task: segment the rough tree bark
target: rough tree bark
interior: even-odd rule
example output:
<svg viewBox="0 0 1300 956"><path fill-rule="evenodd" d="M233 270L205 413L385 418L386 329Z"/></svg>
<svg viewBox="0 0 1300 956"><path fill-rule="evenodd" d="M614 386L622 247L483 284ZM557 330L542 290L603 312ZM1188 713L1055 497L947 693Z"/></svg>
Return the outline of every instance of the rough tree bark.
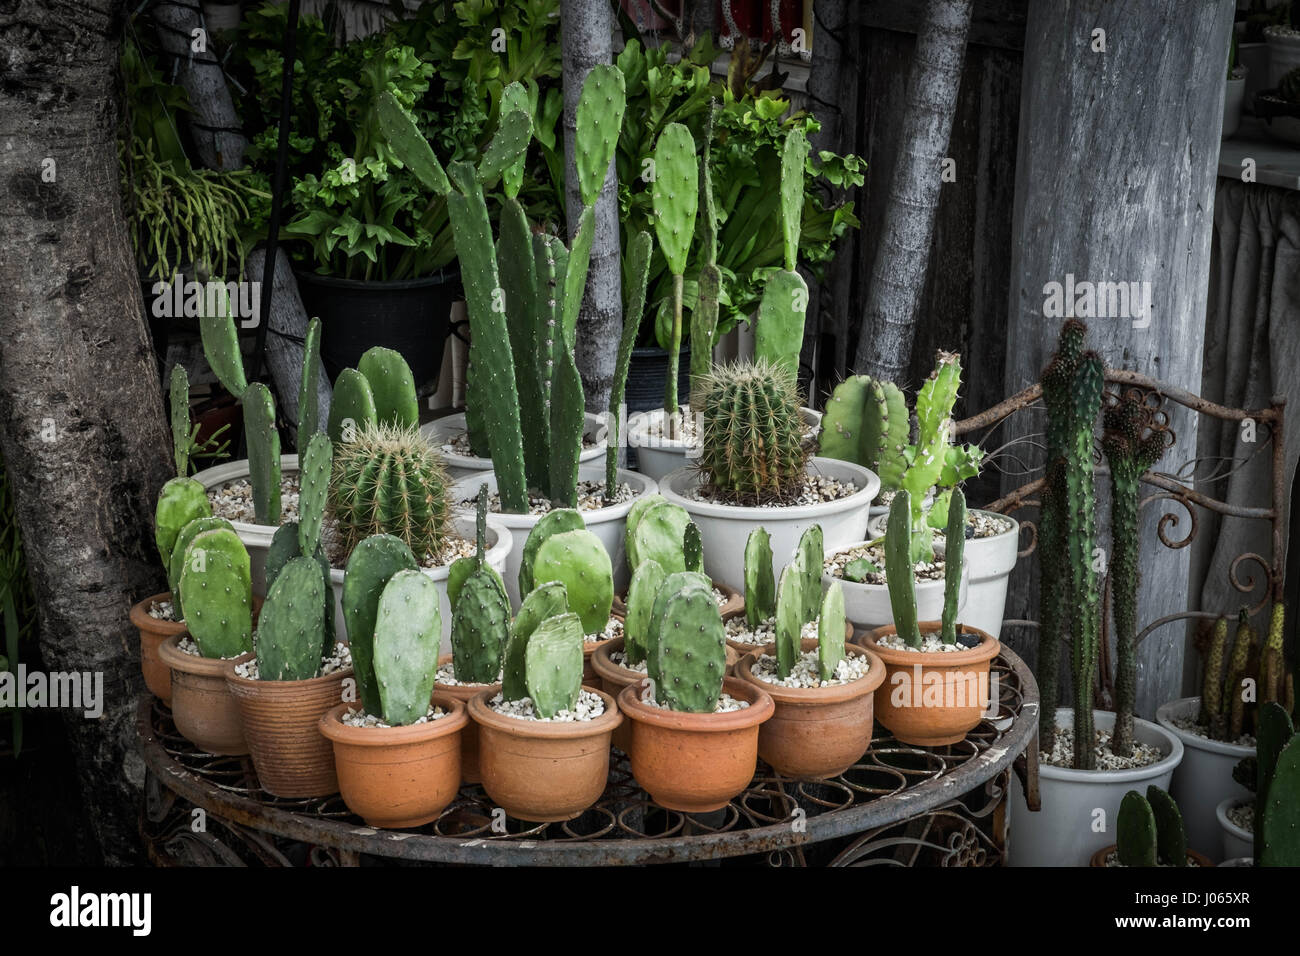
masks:
<svg viewBox="0 0 1300 956"><path fill-rule="evenodd" d="M906 374L929 260L942 171L958 95L973 0L928 0L925 16L919 31L907 88L907 119L903 130L878 247L871 274L871 284L853 367L857 372L894 381Z"/></svg>
<svg viewBox="0 0 1300 956"><path fill-rule="evenodd" d="M619 226L616 174L612 162L595 207L595 232L586 290L577 322L576 361L581 375L587 410L598 413L607 411L622 320ZM577 107L584 79L595 65L613 62L612 37L615 25L611 5L590 0L562 0L561 9L566 185L566 209L570 238L576 229L582 207L573 154Z"/></svg>
<svg viewBox="0 0 1300 956"><path fill-rule="evenodd" d="M170 474L170 444L139 285L121 208L115 136L119 113L115 80L125 0L86 0L56 4L21 0L0 5L0 50L6 82L0 85L0 189L7 198L0 212L0 283L0 449L9 470L39 614L41 656L50 671L102 673L104 714L89 720L77 709L62 712L94 827L107 862L130 861L138 856L137 815L144 768L136 746L133 715L141 685L137 638L126 617L130 603L165 587L151 532L156 492Z"/></svg>

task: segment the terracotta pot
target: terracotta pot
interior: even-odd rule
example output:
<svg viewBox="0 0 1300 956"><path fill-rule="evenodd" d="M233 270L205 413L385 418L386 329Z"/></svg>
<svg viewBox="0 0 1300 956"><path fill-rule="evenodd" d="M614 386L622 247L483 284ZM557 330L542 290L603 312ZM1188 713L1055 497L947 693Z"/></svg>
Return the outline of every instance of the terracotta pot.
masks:
<svg viewBox="0 0 1300 956"><path fill-rule="evenodd" d="M606 712L592 721L550 722L526 720L499 714L488 705L496 690L484 690L468 702L469 717L480 726L480 771L486 794L510 816L526 821L553 822L576 818L599 799L607 783L611 734L623 720L613 697L593 687L585 687L603 698Z"/></svg>
<svg viewBox="0 0 1300 956"><path fill-rule="evenodd" d="M315 679L296 681L251 680L238 676L233 663L227 662L225 676L231 694L238 706L250 754L262 788L277 797L296 798L324 796L338 792L338 785L332 744L319 731L320 717L343 700L343 681L354 677L351 666Z"/></svg>
<svg viewBox="0 0 1300 956"><path fill-rule="evenodd" d="M171 602L171 592L162 592L147 598L130 608L130 623L139 630L141 668L148 690L170 707L172 692L170 667L163 663L159 655L159 647L169 637L183 633L186 629L184 623L160 620L149 616L148 609L156 602Z"/></svg>
<svg viewBox="0 0 1300 956"><path fill-rule="evenodd" d="M990 688L989 684L990 662L1000 651L1000 643L987 632L963 626L961 632L980 635L981 645L965 651L928 653L879 647L877 641L896 633L893 624L873 630L857 640L858 645L877 655L885 664L885 680L875 694L876 718L901 742L921 746L942 746L959 741L981 721ZM940 622L920 622L922 635L939 631Z"/></svg>
<svg viewBox="0 0 1300 956"><path fill-rule="evenodd" d="M479 735L478 724L468 720L461 734L461 766L462 780L466 783L480 783L479 758ZM494 695L502 689L500 683L490 685L472 684L460 684L454 685L435 683L434 692L452 697L466 705L471 700L486 689L491 689ZM454 659L452 653L439 656L439 666L449 663Z"/></svg>
<svg viewBox="0 0 1300 956"><path fill-rule="evenodd" d="M750 702L749 708L727 713L702 714L674 712L640 700L641 685L630 685L620 692L618 703L632 726L629 754L633 776L659 806L694 814L721 809L751 782L757 765L759 726L774 713L774 701L766 691L736 678L725 678L723 689L734 698Z"/></svg>
<svg viewBox="0 0 1300 956"><path fill-rule="evenodd" d="M847 684L816 688L790 688L770 683L753 675L751 670L761 653L775 654L775 645L745 655L737 666L736 677L768 692L775 702L774 715L759 728L758 755L780 774L799 779L814 780L837 776L858 761L866 751L872 739L874 691L884 682L885 668L877 654L849 645L846 654L866 655L870 667L864 677ZM817 639L804 639L802 651L817 650Z"/></svg>
<svg viewBox="0 0 1300 956"><path fill-rule="evenodd" d="M727 639L727 644L738 652L738 658L742 659L751 652L761 651L768 645L758 645ZM846 621L845 630L845 637L846 643L852 643L854 639L854 627L852 621ZM742 606L737 610L729 612L723 615L724 624L731 619L742 616L744 612L743 601Z"/></svg>
<svg viewBox="0 0 1300 956"><path fill-rule="evenodd" d="M744 594L723 582L713 580L713 587L725 595L727 600L719 607L720 613L725 616L744 609ZM613 613L621 619L626 616L626 592L614 596Z"/></svg>
<svg viewBox="0 0 1300 956"><path fill-rule="evenodd" d="M1089 866L1094 867L1106 868L1106 858L1117 849L1116 844L1112 844L1096 851L1090 859ZM1186 853L1191 866L1198 867L1212 868L1216 865L1202 854L1189 848Z"/></svg>
<svg viewBox="0 0 1300 956"><path fill-rule="evenodd" d="M210 659L184 653L178 649L178 642L188 631L167 638L158 648L161 661L171 670L173 720L180 734L204 752L221 755L243 755L249 752L245 739L239 707L230 693L225 677L227 665L251 659L254 655L250 652L229 660Z"/></svg>
<svg viewBox="0 0 1300 956"><path fill-rule="evenodd" d="M448 695L435 692L431 703L449 712L445 717L422 724L387 728L347 726L341 719L345 710L359 706L353 703L340 703L319 718L319 732L332 743L341 797L347 806L370 826L387 829L401 829L418 827L435 820L458 795L461 778L461 733L469 725L463 702Z"/></svg>

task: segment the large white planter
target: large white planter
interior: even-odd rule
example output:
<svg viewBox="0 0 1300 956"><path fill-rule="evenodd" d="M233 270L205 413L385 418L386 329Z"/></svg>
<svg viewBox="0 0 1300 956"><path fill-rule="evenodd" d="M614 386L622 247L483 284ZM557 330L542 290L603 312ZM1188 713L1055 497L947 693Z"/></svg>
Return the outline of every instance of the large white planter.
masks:
<svg viewBox="0 0 1300 956"><path fill-rule="evenodd" d="M1173 724L1174 719L1196 719L1202 702L1198 696L1171 701L1159 707L1156 714L1157 722L1184 745L1184 759L1174 774L1170 792L1179 805L1187 832L1190 847L1201 852L1216 862L1221 858L1221 835L1216 808L1225 799L1252 799L1251 793L1232 778L1233 767L1243 758L1255 755L1255 748L1208 739L1180 729Z"/></svg>
<svg viewBox="0 0 1300 956"><path fill-rule="evenodd" d="M965 548L969 592L964 604L961 623L985 631L996 638L1000 638L1010 573L1014 570L1019 556L1019 523L1007 516L992 512L981 512L993 517L1012 522L1012 527L1004 533L989 537L968 539ZM874 538L884 534L887 515L872 517L869 529ZM980 513L978 509L972 509L972 513Z"/></svg>
<svg viewBox="0 0 1300 956"><path fill-rule="evenodd" d="M513 536L508 529L497 521L495 516L489 516L485 536L487 563L499 573L504 574L508 556L513 543ZM434 581L438 588L442 629L440 653L451 653L450 642L452 611L447 591L449 566L435 568L421 568L422 572ZM345 573L343 569L331 568L331 580L335 604L335 631L337 640L347 640L347 633L342 611L342 598ZM456 515L452 520L457 532L464 538L474 540L476 532L476 522L474 517Z"/></svg>
<svg viewBox="0 0 1300 956"><path fill-rule="evenodd" d="M265 595L265 569L266 555L273 537L279 526L265 525L240 521L231 521L237 535L249 553L252 587L255 593ZM228 462L200 471L193 477L209 491L227 482L249 477L249 464L247 458ZM281 475L298 473L298 455L281 455Z"/></svg>
<svg viewBox="0 0 1300 956"><path fill-rule="evenodd" d="M808 462L807 473L855 483L859 491L840 500L803 506L760 508L716 504L696 500L693 495L702 478L694 467L685 467L666 476L659 486L660 495L684 508L700 528L704 549L705 572L712 578L739 590L744 587L744 553L749 531L761 525L769 534L777 578L790 560L803 532L814 524L822 526L826 551L836 551L863 539L871 501L879 490L879 478L870 470L854 464L834 459L815 457Z"/></svg>
<svg viewBox="0 0 1300 956"><path fill-rule="evenodd" d="M1246 89L1246 71L1244 67L1238 67L1233 78L1227 79L1225 92L1221 138L1226 139L1234 135L1238 128Z"/></svg>
<svg viewBox="0 0 1300 956"><path fill-rule="evenodd" d="M1216 817L1221 837L1221 844L1215 849L1222 854L1209 856L1214 862L1220 863L1224 860L1231 860L1244 857L1253 858L1254 848L1254 837L1252 833L1234 824L1227 816L1227 811L1233 807L1249 801L1235 796L1229 796L1216 806Z"/></svg>
<svg viewBox="0 0 1300 956"><path fill-rule="evenodd" d="M887 585L853 582L824 572L822 582L828 588L832 581L839 580L844 596L846 617L859 630L870 630L895 623ZM918 621L941 621L944 602L945 580L916 581ZM968 579L970 564L964 560L958 598L959 622L969 624L963 612L968 603L969 588ZM828 558L841 551L851 550L868 543L864 541L828 550ZM943 544L935 544L935 554L943 554Z"/></svg>
<svg viewBox="0 0 1300 956"><path fill-rule="evenodd" d="M1087 866L1094 852L1115 842L1115 830L1120 803L1129 789L1144 793L1149 784L1168 790L1171 776L1185 754L1180 740L1152 722L1135 719L1135 737L1139 742L1156 746L1167 756L1153 765L1134 770L1112 771L1085 771L1039 764L1040 811L1030 812L1018 781L1012 780L1009 812L1007 865L1023 867L1060 866ZM1094 711L1094 723L1098 729L1113 729L1115 715L1111 712ZM1059 708L1056 720L1058 726L1073 727L1073 709Z"/></svg>
<svg viewBox="0 0 1300 956"><path fill-rule="evenodd" d="M443 449L443 445L466 430L465 413L454 413L420 426L420 432L432 441L442 454L447 466L448 474L454 479L492 471L492 459L454 453ZM580 465L605 457L607 428L601 416L588 412L585 415L584 437L596 441L595 447L584 449L580 455Z"/></svg>
<svg viewBox="0 0 1300 956"><path fill-rule="evenodd" d="M617 474L620 483L627 482L635 492L634 498L614 506L581 512L587 528L598 536L610 556L613 567L616 593L625 587L629 578L626 562L624 535L627 514L636 500L656 492L657 483L639 473L620 469ZM517 609L522 599L518 587L518 575L527 536L541 516L500 513L491 513L488 518L509 530L513 538L502 575L513 607ZM474 498L481 484L487 483L490 494L497 491L496 475L491 472L479 472L456 481L452 490L454 504ZM604 480L605 468L603 463L579 467L579 480ZM709 547L706 537L705 551Z"/></svg>
<svg viewBox="0 0 1300 956"><path fill-rule="evenodd" d="M664 419L664 410L660 408L651 411L636 413L628 420L627 442L629 447L636 450L638 472L659 481L672 472L692 463L696 456L691 454L693 447L684 441L667 439L651 433L652 426L661 425ZM808 436L816 436L823 415L814 409L803 407L800 412L808 427Z"/></svg>

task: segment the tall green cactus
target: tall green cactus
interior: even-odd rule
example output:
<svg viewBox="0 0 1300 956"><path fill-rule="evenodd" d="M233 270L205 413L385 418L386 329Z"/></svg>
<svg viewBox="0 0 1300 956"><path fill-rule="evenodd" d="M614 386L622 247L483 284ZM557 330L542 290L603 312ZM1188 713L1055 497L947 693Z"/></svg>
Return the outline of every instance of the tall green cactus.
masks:
<svg viewBox="0 0 1300 956"><path fill-rule="evenodd" d="M256 522L260 524L278 526L281 512L281 471L279 434L276 425L274 400L268 388L259 381L248 386L242 397L245 438L248 449L248 459Z"/></svg>
<svg viewBox="0 0 1300 956"><path fill-rule="evenodd" d="M755 332L755 356L785 366L797 376L809 293L806 282L795 270L804 195L804 168L810 146L801 128L796 125L788 133L782 150L780 195L784 258L784 267L768 276L760 303Z"/></svg>
<svg viewBox="0 0 1300 956"><path fill-rule="evenodd" d="M684 275L695 228L699 200L698 173L695 142L689 130L681 124L669 123L661 132L654 151L654 178L652 194L656 233L660 247L673 279L673 320L668 353L669 366L665 383L664 411L670 437L675 437L679 406L677 391L678 366L682 340L682 320Z"/></svg>
<svg viewBox="0 0 1300 956"><path fill-rule="evenodd" d="M945 582L941 629L941 639L945 644L954 645L957 640L957 619L964 554L967 517L966 500L961 488L953 490L953 497L949 508L947 529L945 535Z"/></svg>
<svg viewBox="0 0 1300 956"><path fill-rule="evenodd" d="M909 648L920 648L922 641L918 619L914 564L911 555L911 520L912 508L909 491L902 489L895 496L890 505L884 544L886 563L886 578L892 613L897 635Z"/></svg>
<svg viewBox="0 0 1300 956"><path fill-rule="evenodd" d="M385 723L395 726L411 724L425 716L430 708L436 674L442 627L438 589L431 578L416 570L399 570L388 580L379 599L373 633L373 668Z"/></svg>
<svg viewBox="0 0 1300 956"><path fill-rule="evenodd" d="M320 358L319 354L321 327L319 318L312 317L309 322L304 339L303 359L298 396L298 415L296 445L299 455L305 454L307 446L320 427L319 382Z"/></svg>
<svg viewBox="0 0 1300 956"><path fill-rule="evenodd" d="M712 363L718 320L722 276L717 261L718 220L711 173L711 152L715 120L720 105L715 99L706 115L699 164L701 227L701 265L697 281L699 298L691 316L690 338L692 347L690 366L690 376L692 383L707 373ZM693 409L700 410L693 394L691 400Z"/></svg>
<svg viewBox="0 0 1300 956"><path fill-rule="evenodd" d="M1110 565L1112 604L1116 629L1115 724L1111 749L1122 757L1131 755L1134 744L1134 714L1137 690L1137 593L1139 577L1139 497L1141 476L1155 465L1163 453L1172 434L1145 401L1141 393L1126 391L1107 407L1103 416L1102 447L1110 466L1111 490L1112 551Z"/></svg>
<svg viewBox="0 0 1300 956"><path fill-rule="evenodd" d="M626 384L632 353L639 330L645 302L654 239L647 231L641 231L629 242L627 259L629 283L624 305L623 324L610 396L608 421L606 463L606 500L612 500L617 492L617 467L622 438L622 418Z"/></svg>

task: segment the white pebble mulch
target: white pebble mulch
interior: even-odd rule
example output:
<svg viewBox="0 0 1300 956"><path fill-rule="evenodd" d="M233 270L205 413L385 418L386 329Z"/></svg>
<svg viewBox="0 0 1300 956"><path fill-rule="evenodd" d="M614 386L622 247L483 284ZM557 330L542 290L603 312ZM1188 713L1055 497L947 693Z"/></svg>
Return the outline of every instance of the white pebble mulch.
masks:
<svg viewBox="0 0 1300 956"><path fill-rule="evenodd" d="M388 728L392 726L384 721L378 716L365 713L361 708L347 710L340 718L345 725L353 727L376 728ZM443 710L439 707L432 705L426 715L417 719L411 726L429 723L447 716L449 712Z"/></svg>
<svg viewBox="0 0 1300 956"><path fill-rule="evenodd" d="M454 454L465 457L476 457L472 448L467 432L462 431L454 434L450 440L443 443L440 448L443 454ZM597 442L592 438L584 434L582 439L583 449L587 450L597 447Z"/></svg>
<svg viewBox="0 0 1300 956"><path fill-rule="evenodd" d="M192 636L187 633L182 636L177 644L177 649L183 653L197 657L202 657L202 654L197 643ZM228 657L221 659L226 660L234 658ZM241 655L233 655L236 657Z"/></svg>
<svg viewBox="0 0 1300 956"><path fill-rule="evenodd" d="M340 670L351 667L352 663L349 644L339 641L334 646L333 652L329 657L322 656L320 676L325 676ZM256 657L235 666L235 671L238 676L250 680L260 680L259 667Z"/></svg>
<svg viewBox="0 0 1300 956"><path fill-rule="evenodd" d="M749 702L731 697L728 693L723 692L719 698L714 713L726 713L746 709L750 706ZM651 697L650 699L642 698L642 702L659 709L670 709L665 705L661 704Z"/></svg>
<svg viewBox="0 0 1300 956"><path fill-rule="evenodd" d="M448 686L459 686L463 683L455 678L454 661L449 661L438 666L435 677L435 683ZM474 683L465 683L464 686L490 686L486 684ZM500 683L503 676L499 673L497 679L492 683Z"/></svg>
<svg viewBox="0 0 1300 956"><path fill-rule="evenodd" d="M869 662L865 655L846 655L837 665L834 679L824 681L820 678L818 650L802 652L787 678L782 679L777 676L777 657L765 654L760 655L751 670L754 677L774 685L791 688L816 688L848 684L868 675Z"/></svg>
<svg viewBox="0 0 1300 956"><path fill-rule="evenodd" d="M605 710L604 700L596 693L583 689L573 710L561 710L552 717L544 718L537 716L532 699L527 697L514 701L505 701L502 694L498 694L489 702L489 706L497 713L519 719L543 722L572 722L593 720L603 715Z"/></svg>
<svg viewBox="0 0 1300 956"><path fill-rule="evenodd" d="M885 637L876 642L879 646L894 650L918 651L925 653L959 652L973 649L959 643L947 644L943 642L937 633L929 633L922 636L922 644L920 648L911 648L896 634Z"/></svg>
<svg viewBox="0 0 1300 956"><path fill-rule="evenodd" d="M605 485L604 480L583 480L578 483L578 496L577 511L592 511L632 500L637 494L628 482L618 485L613 502L604 497ZM543 515L552 510L552 503L550 499L542 495L529 492L529 515ZM488 506L489 512L500 513L501 505L499 494L493 492L489 497ZM460 502L461 508L472 509L476 507L477 498L469 498Z"/></svg>
<svg viewBox="0 0 1300 956"><path fill-rule="evenodd" d="M628 663L626 655L623 651L615 651L610 654L611 662L628 670L641 674L648 674L648 666L645 660L635 664Z"/></svg>
<svg viewBox="0 0 1300 956"><path fill-rule="evenodd" d="M170 601L153 601L147 611L150 617L158 620L171 622L174 621L174 604Z"/></svg>
<svg viewBox="0 0 1300 956"><path fill-rule="evenodd" d="M252 484L248 477L228 481L217 487L208 490L207 494L214 516L249 523L256 523ZM298 520L299 480L297 472L281 474L281 524Z"/></svg>
<svg viewBox="0 0 1300 956"><path fill-rule="evenodd" d="M857 486L851 482L844 482L825 476L815 476L809 475L799 495L793 500L754 506L759 509L768 509L790 507L799 507L835 501L851 496L859 490ZM700 486L691 491L691 497L696 501L721 505L735 505L734 499L719 496L705 486Z"/></svg>
<svg viewBox="0 0 1300 956"><path fill-rule="evenodd" d="M1207 740L1211 739L1207 725L1199 723L1193 718L1175 718L1171 721L1178 729L1193 735ZM1244 733L1234 740L1221 742L1253 748L1256 746L1256 738L1252 735Z"/></svg>
<svg viewBox="0 0 1300 956"><path fill-rule="evenodd" d="M775 618L769 618L751 631L744 614L740 614L725 622L726 639L749 645L761 646L775 640Z"/></svg>
<svg viewBox="0 0 1300 956"><path fill-rule="evenodd" d="M1229 808L1225 813L1230 822L1244 830L1253 833L1254 829L1255 809L1252 803L1245 803Z"/></svg>
<svg viewBox="0 0 1300 956"><path fill-rule="evenodd" d="M878 573L869 573L864 582L848 582L880 585L886 583L884 546L877 545L851 548L833 554L825 560L824 570L832 576L843 579L843 570L848 563L859 558L864 558L880 569ZM946 572L946 566L942 556L937 554L933 562L920 561L915 564L915 577L918 582L943 579Z"/></svg>
<svg viewBox="0 0 1300 956"><path fill-rule="evenodd" d="M601 632L585 635L584 640L586 644L597 644L622 637L624 633L624 626L622 621L611 615L605 627Z"/></svg>
<svg viewBox="0 0 1300 956"><path fill-rule="evenodd" d="M1097 728L1094 734L1094 749L1097 770L1121 770L1141 768L1159 762L1165 755L1156 747L1138 742L1134 743L1133 754L1129 757L1120 757L1110 750L1111 732ZM1066 768L1073 767L1073 728L1056 727L1052 750L1041 752L1041 760L1049 765Z"/></svg>

